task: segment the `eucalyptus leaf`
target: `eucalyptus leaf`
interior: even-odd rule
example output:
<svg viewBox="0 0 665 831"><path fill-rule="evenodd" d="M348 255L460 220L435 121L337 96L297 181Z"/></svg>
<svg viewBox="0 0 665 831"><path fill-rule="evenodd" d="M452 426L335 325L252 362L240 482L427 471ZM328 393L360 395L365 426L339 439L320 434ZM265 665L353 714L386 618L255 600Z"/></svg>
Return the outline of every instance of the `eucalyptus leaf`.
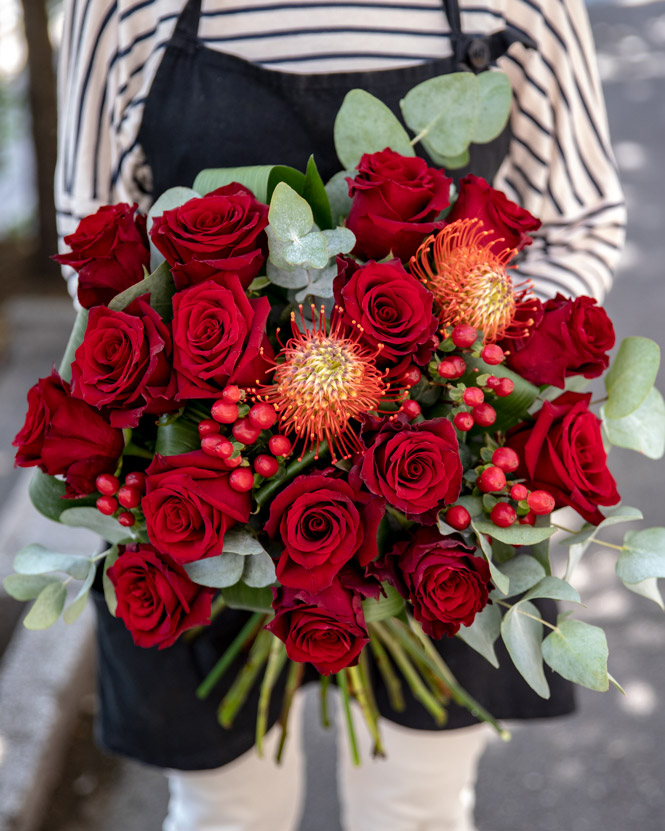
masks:
<svg viewBox="0 0 665 831"><path fill-rule="evenodd" d="M90 558L82 555L54 552L37 543L33 543L20 550L16 555L14 561L14 569L18 574L31 575L45 574L51 572L63 572L78 580L85 580L88 575L90 564ZM93 509L80 509L84 510L95 510Z"/></svg>
<svg viewBox="0 0 665 831"><path fill-rule="evenodd" d="M349 186L346 178L354 178L356 170L342 170L333 175L330 180L326 183L325 187L330 203L333 221L333 224L341 224L350 212L352 201L349 195Z"/></svg>
<svg viewBox="0 0 665 831"><path fill-rule="evenodd" d="M248 586L242 581L222 590L222 596L229 607L237 609L268 614L272 613L272 604L273 594L271 588L253 588Z"/></svg>
<svg viewBox="0 0 665 831"><path fill-rule="evenodd" d="M585 523L580 530L576 533L563 538L559 541L562 546L568 546L584 544L588 544L598 533L602 529L610 526L643 519L643 514L639 509L629 506L622 505L609 508L605 507L603 511L605 518L597 525L589 523Z"/></svg>
<svg viewBox="0 0 665 831"><path fill-rule="evenodd" d="M624 536L623 549L619 555L616 566L616 571L621 581L627 584L635 584L640 583L649 578L660 578L665 577L665 527L656 527L637 531L630 531Z"/></svg>
<svg viewBox="0 0 665 831"><path fill-rule="evenodd" d="M3 581L3 587L8 594L15 599L21 601L26 601L34 599L46 586L52 583L61 583L60 578L51 575L37 574L19 574L15 573L5 577Z"/></svg>
<svg viewBox="0 0 665 831"><path fill-rule="evenodd" d="M223 548L224 552L233 552L242 556L260 555L266 551L255 536L241 528L234 527L226 532L223 538Z"/></svg>
<svg viewBox="0 0 665 831"><path fill-rule="evenodd" d="M470 163L470 153L468 148L462 153L455 157L449 157L436 153L432 148L428 148L428 153L435 164L445 170L455 170L467 167Z"/></svg>
<svg viewBox="0 0 665 831"><path fill-rule="evenodd" d="M334 141L338 159L347 170L355 168L364 154L370 154L389 148L404 156L414 156L415 154L407 132L392 111L381 101L362 89L352 89L345 97L336 117L334 128Z"/></svg>
<svg viewBox="0 0 665 831"><path fill-rule="evenodd" d="M61 582L51 583L43 588L23 621L25 628L32 630L43 630L54 624L58 619L64 607L66 599L66 588Z"/></svg>
<svg viewBox="0 0 665 831"><path fill-rule="evenodd" d="M96 575L96 563L91 562L89 572L87 577L73 601L67 607L64 611L63 618L66 624L71 624L76 621L83 611L87 602L88 596Z"/></svg>
<svg viewBox="0 0 665 831"><path fill-rule="evenodd" d="M295 242L309 233L313 225L313 216L311 208L305 199L298 195L295 190L285 183L281 181L275 189L271 200L269 212L269 223L278 239L284 242Z"/></svg>
<svg viewBox="0 0 665 831"><path fill-rule="evenodd" d="M325 239L329 257L334 257L340 254L347 254L351 252L355 246L356 238L354 234L350 229L343 227L337 227L330 230L325 230L322 232Z"/></svg>
<svg viewBox="0 0 665 831"><path fill-rule="evenodd" d="M622 418L637 410L647 397L653 386L658 372L660 360L660 349L657 343L645 337L633 336L623 339L617 354L604 378L608 399L604 409L606 417L610 419Z"/></svg>
<svg viewBox="0 0 665 831"><path fill-rule="evenodd" d="M543 626L541 622L534 618L540 618L540 612L530 601L522 601L510 608L503 618L501 626L502 637L513 663L532 689L541 697L546 699L550 697L549 686L544 673L543 660L541 649Z"/></svg>
<svg viewBox="0 0 665 831"><path fill-rule="evenodd" d="M333 284L337 274L337 267L334 262L333 264L323 269L317 270L311 270L306 273L311 281L294 296L297 303L303 303L308 294L316 298L332 298L334 294L333 289Z"/></svg>
<svg viewBox="0 0 665 831"><path fill-rule="evenodd" d="M405 604L403 598L395 588L384 582L383 588L386 593L386 597L381 596L377 599L372 598L368 598L363 601L363 610L366 623L378 621L398 616L404 609Z"/></svg>
<svg viewBox="0 0 665 831"><path fill-rule="evenodd" d="M266 270L268 279L272 284L289 289L299 289L308 285L310 281L308 268L300 267L291 268L293 267L283 268L279 266L269 259Z"/></svg>
<svg viewBox="0 0 665 831"><path fill-rule="evenodd" d="M523 600L528 600L536 598L547 598L555 600L581 603L580 595L576 589L563 579L552 576L546 576L540 581L525 593Z"/></svg>
<svg viewBox="0 0 665 831"><path fill-rule="evenodd" d="M521 594L539 583L545 576L545 572L542 566L532 556L525 554L520 554L502 565L501 572L508 577L510 582L509 591L504 595L507 597L513 597Z"/></svg>
<svg viewBox="0 0 665 831"><path fill-rule="evenodd" d="M96 533L105 540L111 543L130 543L135 540L135 536L129 528L123 526L111 516L106 516L100 513L96 508L86 507L66 509L60 516L60 522L71 527L84 527Z"/></svg>
<svg viewBox="0 0 665 831"><path fill-rule="evenodd" d="M88 309L80 308L77 313L59 369L59 374L64 381L71 382L71 365L74 360L76 351L83 341L88 323Z"/></svg>
<svg viewBox="0 0 665 831"><path fill-rule="evenodd" d="M36 468L29 483L29 495L33 505L41 514L54 521L58 521L62 512L70 507L95 506L97 496L93 495L72 499L65 498L66 488L65 482Z"/></svg>
<svg viewBox="0 0 665 831"><path fill-rule="evenodd" d="M465 495L458 498L454 504L462 506L468 511L472 518L474 518L483 514L483 506L481 497L472 495Z"/></svg>
<svg viewBox="0 0 665 831"><path fill-rule="evenodd" d="M470 526L474 529L479 546L489 566L492 581L498 590L504 595L508 593L510 588L510 582L508 577L501 572L493 562L492 551L491 545L487 541L483 533L479 531L477 525L479 521L473 521Z"/></svg>
<svg viewBox="0 0 665 831"><path fill-rule="evenodd" d="M647 578L639 583L625 583L626 588L635 593L645 598L654 602L665 612L665 606L662 595L658 586L657 578Z"/></svg>
<svg viewBox="0 0 665 831"><path fill-rule="evenodd" d="M173 314L172 305L172 299L175 292L175 286L169 266L166 262L162 262L156 270L144 279L114 297L108 304L109 309L116 311L122 311L137 298L150 293L150 306L164 319L168 321L172 319Z"/></svg>
<svg viewBox="0 0 665 831"><path fill-rule="evenodd" d="M665 453L665 402L660 392L654 386L638 408L622 418L608 418L604 408L600 411L606 435L612 445L629 449L639 452L651 459L661 459Z"/></svg>
<svg viewBox="0 0 665 831"><path fill-rule="evenodd" d="M486 534L505 543L512 545L531 545L542 541L552 536L557 529L552 526L541 527L517 524L511 526L507 528L502 528L487 520L476 520L474 524L478 531L483 534Z"/></svg>
<svg viewBox="0 0 665 831"><path fill-rule="evenodd" d="M490 142L499 136L507 124L510 113L512 98L512 94L510 81L505 73L495 70L480 73L477 77L480 93L479 112L472 140L473 142L482 144Z"/></svg>
<svg viewBox="0 0 665 831"><path fill-rule="evenodd" d="M542 644L542 655L549 666L565 678L573 682L593 690L604 691L609 688L609 680L607 668L608 648L604 632L600 628L581 621L559 618L556 630L546 637Z"/></svg>
<svg viewBox="0 0 665 831"><path fill-rule="evenodd" d="M225 551L222 555L205 558L197 561L184 564L184 568L191 580L197 584L215 588L225 588L233 585L241 579L244 567L244 557L231 551Z"/></svg>
<svg viewBox="0 0 665 831"><path fill-rule="evenodd" d="M283 254L284 258L288 265L293 266L309 266L315 269L322 269L327 265L329 257L325 238L321 232L315 231L297 239L285 248Z"/></svg>
<svg viewBox="0 0 665 831"><path fill-rule="evenodd" d="M104 560L103 577L102 583L105 600L110 614L115 618L117 609L117 598L114 586L108 574L109 569L112 567L119 557L119 550L117 545L113 545L108 551Z"/></svg>
<svg viewBox="0 0 665 831"><path fill-rule="evenodd" d="M569 580L577 567L588 547L588 545L591 540L587 542L579 543L571 545L568 550L568 555L565 579Z"/></svg>
<svg viewBox="0 0 665 831"><path fill-rule="evenodd" d="M251 588L261 588L269 586L276 582L275 566L271 557L264 551L244 558L244 566L242 576L242 581Z"/></svg>
<svg viewBox="0 0 665 831"><path fill-rule="evenodd" d="M499 662L496 655L494 645L500 633L501 623L501 614L497 604L488 604L481 612L476 615L471 626L462 626L458 632L457 636L486 659L495 668L499 668Z"/></svg>
<svg viewBox="0 0 665 831"><path fill-rule="evenodd" d="M532 544L531 551L532 556L541 564L547 576L552 575L552 571L550 559L550 540L547 539L533 545Z"/></svg>

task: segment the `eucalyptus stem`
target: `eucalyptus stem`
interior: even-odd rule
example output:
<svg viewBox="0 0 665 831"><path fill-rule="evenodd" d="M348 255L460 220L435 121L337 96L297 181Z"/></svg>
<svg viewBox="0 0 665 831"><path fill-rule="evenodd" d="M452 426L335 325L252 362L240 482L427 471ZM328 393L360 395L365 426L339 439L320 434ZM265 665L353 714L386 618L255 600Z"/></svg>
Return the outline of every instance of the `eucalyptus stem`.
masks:
<svg viewBox="0 0 665 831"><path fill-rule="evenodd" d="M247 621L238 634L221 657L205 679L196 690L196 694L199 699L205 699L223 676L241 650L252 637L259 624L263 622L265 615L260 612L255 612Z"/></svg>
<svg viewBox="0 0 665 831"><path fill-rule="evenodd" d="M270 701L273 688L283 668L287 658L286 650L282 641L273 635L265 674L261 688L258 707L256 727L256 745L259 757L263 757L263 740L266 735Z"/></svg>
<svg viewBox="0 0 665 831"><path fill-rule="evenodd" d="M414 695L430 713L438 725L444 725L446 718L446 712L442 705L427 688L414 668L402 647L383 623L373 622L370 626L386 647L404 676Z"/></svg>
<svg viewBox="0 0 665 831"><path fill-rule="evenodd" d="M358 749L350 703L350 697L346 673L343 671L336 676L341 694L346 722L352 759L354 766L360 766L360 761Z"/></svg>
<svg viewBox="0 0 665 831"><path fill-rule="evenodd" d="M511 604L505 601L495 598L494 602L505 607L505 608L510 609L516 608L516 613L517 613L530 618L538 622L554 631L556 631L558 627L552 624L540 617L525 611L517 604Z"/></svg>
<svg viewBox="0 0 665 831"><path fill-rule="evenodd" d="M358 666L350 667L344 671L348 675L348 679L360 706L371 735L374 741L374 746L373 755L378 756L385 757L385 752L380 735L377 716L372 707L364 678Z"/></svg>
<svg viewBox="0 0 665 831"><path fill-rule="evenodd" d="M247 660L221 702L218 709L218 720L223 728L230 728L237 713L245 701L255 681L258 674L268 658L271 646L273 635L266 630L260 630L250 650Z"/></svg>
<svg viewBox="0 0 665 831"><path fill-rule="evenodd" d="M328 710L328 704L327 693L330 685L331 677L330 675L325 676L321 674L320 679L320 705L321 723L324 728L328 728L330 725Z"/></svg>
<svg viewBox="0 0 665 831"><path fill-rule="evenodd" d="M329 453L328 443L324 440L315 448L306 453L300 458L295 460L285 468L284 475L277 479L272 479L260 488L254 495L257 505L261 506L267 501L280 489L287 483L301 472L305 470L315 461L321 458L325 458Z"/></svg>
<svg viewBox="0 0 665 831"><path fill-rule="evenodd" d="M377 667L384 681L392 709L399 713L405 710L405 703L401 683L390 662L390 659L381 641L376 636L370 638L370 646L374 655Z"/></svg>
<svg viewBox="0 0 665 831"><path fill-rule="evenodd" d="M279 765L281 761L286 740L288 733L288 721L291 707L294 695L301 682L304 672L305 665L298 662L292 661L289 670L285 689L282 709L279 720L282 728L279 744L276 755L276 761Z"/></svg>

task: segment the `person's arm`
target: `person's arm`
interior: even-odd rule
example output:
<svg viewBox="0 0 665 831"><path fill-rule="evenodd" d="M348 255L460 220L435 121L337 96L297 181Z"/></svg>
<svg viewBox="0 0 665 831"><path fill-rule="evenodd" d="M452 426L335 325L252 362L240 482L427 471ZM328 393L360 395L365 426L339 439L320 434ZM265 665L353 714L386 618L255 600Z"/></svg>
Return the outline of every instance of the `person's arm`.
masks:
<svg viewBox="0 0 665 831"><path fill-rule="evenodd" d="M625 237L625 205L609 138L607 118L587 12L581 0L507 0L506 21L530 35L538 45L537 50L515 46L499 65L510 77L515 97L511 122L514 135L509 153L494 184L544 222L533 244L525 249L519 275L533 279L536 293L545 299L558 291L573 295L588 294L602 300L611 286Z"/></svg>

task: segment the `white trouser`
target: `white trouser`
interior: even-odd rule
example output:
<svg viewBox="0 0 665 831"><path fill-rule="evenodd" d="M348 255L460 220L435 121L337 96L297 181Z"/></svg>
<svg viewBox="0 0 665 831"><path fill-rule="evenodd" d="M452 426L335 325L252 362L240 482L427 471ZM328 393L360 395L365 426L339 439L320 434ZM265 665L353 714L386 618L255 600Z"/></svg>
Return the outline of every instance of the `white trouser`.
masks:
<svg viewBox="0 0 665 831"><path fill-rule="evenodd" d="M387 755L386 759L371 759L371 740L359 712L354 708L355 730L362 762L360 768L352 765L346 735L346 726L338 714L338 782L343 828L347 831L473 831L473 788L478 760L484 749L489 732L483 725L442 732L413 730L382 720L381 732ZM304 793L304 755L302 751L302 721L303 695L296 695L289 721L289 735L281 766L275 765L273 759L280 732L277 726L268 732L263 760L252 750L222 768L191 772L172 771L168 774L170 793L169 812L162 831L292 831L298 828Z"/></svg>

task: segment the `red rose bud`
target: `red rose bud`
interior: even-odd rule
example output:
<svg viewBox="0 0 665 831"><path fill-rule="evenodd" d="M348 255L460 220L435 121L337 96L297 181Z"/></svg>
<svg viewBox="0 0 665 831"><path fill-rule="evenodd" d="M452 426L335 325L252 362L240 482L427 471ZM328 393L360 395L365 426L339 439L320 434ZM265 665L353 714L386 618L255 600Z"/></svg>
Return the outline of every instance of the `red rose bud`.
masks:
<svg viewBox="0 0 665 831"><path fill-rule="evenodd" d="M242 391L238 386L234 385L228 385L221 391L221 398L227 403L235 403L239 402L242 396Z"/></svg>
<svg viewBox="0 0 665 831"><path fill-rule="evenodd" d="M466 432L472 429L474 425L474 418L472 414L468 412L459 412L454 416L453 421L456 428L462 432Z"/></svg>
<svg viewBox="0 0 665 831"><path fill-rule="evenodd" d="M145 490L146 478L144 473L140 472L129 472L125 478L125 486L137 488L142 494Z"/></svg>
<svg viewBox="0 0 665 831"><path fill-rule="evenodd" d="M519 458L516 452L510 448L506 447L500 447L492 454L492 463L500 468L506 473L510 473L516 470L519 466Z"/></svg>
<svg viewBox="0 0 665 831"><path fill-rule="evenodd" d="M478 406L484 402L484 393L479 387L468 387L463 394L463 400L466 405L472 407Z"/></svg>
<svg viewBox="0 0 665 831"><path fill-rule="evenodd" d="M551 513L555 507L555 498L549 493L542 490L535 490L528 495L527 500L528 505L532 512L537 515L546 515Z"/></svg>
<svg viewBox="0 0 665 831"><path fill-rule="evenodd" d="M521 501L526 500L529 493L528 489L522 484L519 483L512 486L510 492L511 498L518 502Z"/></svg>
<svg viewBox="0 0 665 831"><path fill-rule="evenodd" d="M412 420L421 414L421 408L418 402L412 399L408 399L403 402L401 410L405 413L410 420Z"/></svg>
<svg viewBox="0 0 665 831"><path fill-rule="evenodd" d="M254 461L254 468L255 472L265 478L271 478L278 472L279 466L277 459L266 454L260 454Z"/></svg>
<svg viewBox="0 0 665 831"><path fill-rule="evenodd" d="M246 445L252 445L259 437L261 432L261 428L252 424L247 417L235 422L232 428L233 435L236 440Z"/></svg>
<svg viewBox="0 0 665 831"><path fill-rule="evenodd" d="M499 383L494 390L495 394L499 397L507 397L513 393L514 387L514 383L510 378L503 378L499 379Z"/></svg>
<svg viewBox="0 0 665 831"><path fill-rule="evenodd" d="M108 516L113 515L118 508L118 501L112 496L105 495L96 500L96 506L100 513Z"/></svg>
<svg viewBox="0 0 665 831"><path fill-rule="evenodd" d="M470 348L475 343L477 336L477 331L472 326L462 323L454 327L451 334L452 341L457 348L462 349Z"/></svg>
<svg viewBox="0 0 665 831"><path fill-rule="evenodd" d="M535 524L536 519L536 515L531 511L524 516L520 517L518 521L520 525L521 524L532 526Z"/></svg>
<svg viewBox="0 0 665 831"><path fill-rule="evenodd" d="M254 477L249 468L243 467L239 467L230 474L229 481L230 487L239 492L247 492L252 489L254 482Z"/></svg>
<svg viewBox="0 0 665 831"><path fill-rule="evenodd" d="M489 389L495 391L500 385L501 379L495 376L491 375L487 380L486 384Z"/></svg>
<svg viewBox="0 0 665 831"><path fill-rule="evenodd" d="M477 486L481 491L486 493L499 492L503 490L506 484L506 479L504 471L495 465L484 470L477 479Z"/></svg>
<svg viewBox="0 0 665 831"><path fill-rule="evenodd" d="M517 516L516 512L513 507L508 504L503 502L499 502L491 509L490 518L495 525L504 528L512 526L515 523Z"/></svg>
<svg viewBox="0 0 665 831"><path fill-rule="evenodd" d="M445 522L449 525L457 530L464 530L471 524L471 516L468 510L462 506L456 505L448 509L445 514Z"/></svg>
<svg viewBox="0 0 665 831"><path fill-rule="evenodd" d="M497 365L502 363L505 357L502 349L496 344L488 344L483 349L481 353L481 358L488 364L493 365Z"/></svg>
<svg viewBox="0 0 665 831"><path fill-rule="evenodd" d="M141 492L138 488L125 485L119 489L117 497L119 504L123 507L129 509L135 508L140 504L141 498Z"/></svg>
<svg viewBox="0 0 665 831"><path fill-rule="evenodd" d="M117 519L119 523L125 527L131 527L135 524L136 520L135 516L129 511L125 511L120 513Z"/></svg>
<svg viewBox="0 0 665 831"><path fill-rule="evenodd" d="M261 430L268 429L273 426L277 419L277 413L272 405L265 403L256 403L250 409L248 415L251 424Z"/></svg>
<svg viewBox="0 0 665 831"><path fill-rule="evenodd" d="M212 419L206 419L199 422L198 427L198 433L201 438L211 434L217 434L220 430L220 426L218 422Z"/></svg>
<svg viewBox="0 0 665 831"><path fill-rule="evenodd" d="M203 437L201 441L201 448L208 456L217 456L217 451L216 449L219 444L225 441L224 437L218 434L211 434Z"/></svg>
<svg viewBox="0 0 665 831"><path fill-rule="evenodd" d="M421 371L415 364L411 364L400 378L400 383L407 387L412 387L418 384L421 379L422 375Z"/></svg>
<svg viewBox="0 0 665 831"><path fill-rule="evenodd" d="M269 443L269 450L276 456L288 456L291 452L292 448L292 444L289 438L283 435L277 435L270 438Z"/></svg>
<svg viewBox="0 0 665 831"><path fill-rule="evenodd" d="M233 403L229 403L222 399L218 399L212 406L211 411L213 419L218 422L224 424L232 424L238 419L239 415L237 404Z"/></svg>
<svg viewBox="0 0 665 831"><path fill-rule="evenodd" d="M107 474L101 474L96 478L95 483L97 489L102 495L113 496L117 493L120 486L119 479L114 475L106 473Z"/></svg>
<svg viewBox="0 0 665 831"><path fill-rule="evenodd" d="M448 380L458 379L464 375L466 371L466 364L464 360L461 356L454 355L446 358L438 365L437 370L439 376Z"/></svg>
<svg viewBox="0 0 665 831"><path fill-rule="evenodd" d="M484 427L492 426L496 420L496 411L492 406L486 403L483 403L473 408L472 412L475 423L479 426Z"/></svg>

